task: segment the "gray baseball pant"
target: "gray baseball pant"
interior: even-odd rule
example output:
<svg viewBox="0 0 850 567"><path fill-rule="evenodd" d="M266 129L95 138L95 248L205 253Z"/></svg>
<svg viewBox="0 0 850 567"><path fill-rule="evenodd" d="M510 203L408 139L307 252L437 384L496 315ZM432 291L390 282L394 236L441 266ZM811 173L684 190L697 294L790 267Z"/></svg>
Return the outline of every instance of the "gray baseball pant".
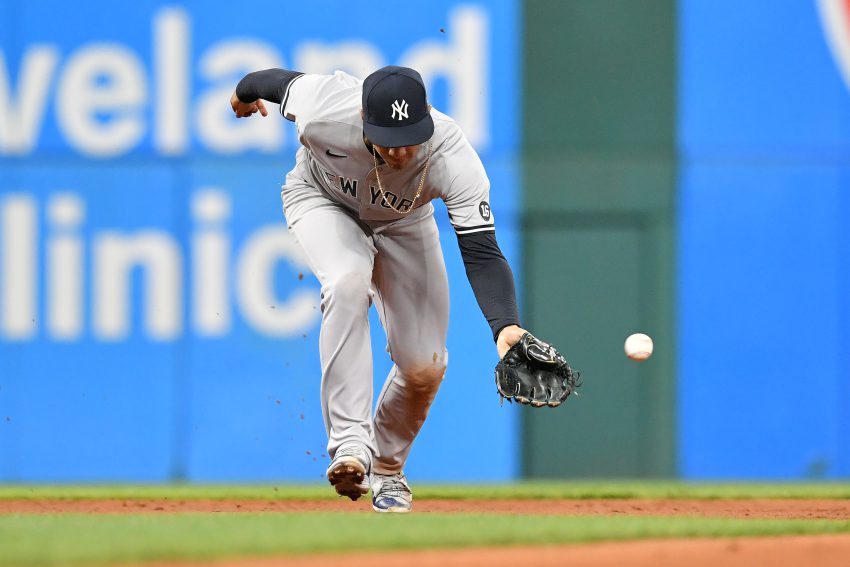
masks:
<svg viewBox="0 0 850 567"><path fill-rule="evenodd" d="M322 323L319 342L322 371L321 400L324 420L328 435L328 452L331 457L344 442L355 441L366 445L374 454L373 471L385 474L402 471L413 441L422 427L445 372L447 361L446 340L449 310L448 281L432 205L428 204L418 208L408 217L374 229L373 234L339 206L326 199L323 205L300 211L295 220L290 220L290 229L305 253L308 263L321 284ZM389 353L394 363L385 382L372 417L373 369L368 312L373 301L387 336Z"/></svg>

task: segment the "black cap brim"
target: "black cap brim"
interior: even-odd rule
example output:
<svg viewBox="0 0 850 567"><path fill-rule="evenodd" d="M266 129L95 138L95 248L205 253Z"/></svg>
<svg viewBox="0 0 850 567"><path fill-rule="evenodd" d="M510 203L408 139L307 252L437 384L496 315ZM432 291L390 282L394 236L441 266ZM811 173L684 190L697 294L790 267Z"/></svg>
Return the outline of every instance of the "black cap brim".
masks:
<svg viewBox="0 0 850 567"><path fill-rule="evenodd" d="M416 123L405 126L399 126L383 127L364 122L363 126L366 137L373 143L382 147L394 147L413 146L421 144L429 140L432 136L434 132L434 122L429 113L423 119Z"/></svg>

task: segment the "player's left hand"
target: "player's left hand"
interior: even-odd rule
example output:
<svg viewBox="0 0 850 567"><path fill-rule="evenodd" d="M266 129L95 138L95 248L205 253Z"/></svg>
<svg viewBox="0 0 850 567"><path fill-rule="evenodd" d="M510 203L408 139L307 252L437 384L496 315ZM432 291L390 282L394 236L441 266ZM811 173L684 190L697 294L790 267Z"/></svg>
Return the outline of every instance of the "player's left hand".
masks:
<svg viewBox="0 0 850 567"><path fill-rule="evenodd" d="M501 398L536 407L548 406L556 407L566 400L581 385L580 374L572 369L565 359L551 344L543 342L529 333L524 333L518 342L512 346L496 366L495 371L497 390Z"/></svg>
<svg viewBox="0 0 850 567"><path fill-rule="evenodd" d="M520 340L527 331L517 325L509 325L501 330L497 338L496 345L498 353L500 359L502 359L509 349Z"/></svg>
<svg viewBox="0 0 850 567"><path fill-rule="evenodd" d="M257 99L256 101L249 103L242 102L234 92L231 98L231 106L236 115L237 118L248 117L258 112L264 117L268 115L268 112L264 105L262 99Z"/></svg>

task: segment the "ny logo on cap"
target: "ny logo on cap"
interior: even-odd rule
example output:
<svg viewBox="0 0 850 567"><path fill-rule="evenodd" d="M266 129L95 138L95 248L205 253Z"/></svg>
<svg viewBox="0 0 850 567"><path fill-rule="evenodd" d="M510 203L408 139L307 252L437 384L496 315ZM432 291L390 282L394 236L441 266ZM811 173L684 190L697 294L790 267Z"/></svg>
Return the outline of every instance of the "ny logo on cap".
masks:
<svg viewBox="0 0 850 567"><path fill-rule="evenodd" d="M403 99L400 104L396 99L391 107L392 109L392 114L391 118L396 119L396 113L398 113L398 121L408 118L408 103Z"/></svg>

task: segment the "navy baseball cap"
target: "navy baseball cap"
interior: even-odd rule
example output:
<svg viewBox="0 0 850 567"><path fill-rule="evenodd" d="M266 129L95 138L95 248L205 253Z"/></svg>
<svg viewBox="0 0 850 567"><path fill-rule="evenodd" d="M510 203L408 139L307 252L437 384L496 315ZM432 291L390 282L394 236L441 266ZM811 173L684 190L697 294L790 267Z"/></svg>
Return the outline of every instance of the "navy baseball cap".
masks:
<svg viewBox="0 0 850 567"><path fill-rule="evenodd" d="M364 131L367 138L378 146L389 147L414 146L429 140L434 133L434 123L429 111L424 84L419 73L411 68L395 66L388 66L375 71L363 81L362 104L364 115Z"/></svg>

